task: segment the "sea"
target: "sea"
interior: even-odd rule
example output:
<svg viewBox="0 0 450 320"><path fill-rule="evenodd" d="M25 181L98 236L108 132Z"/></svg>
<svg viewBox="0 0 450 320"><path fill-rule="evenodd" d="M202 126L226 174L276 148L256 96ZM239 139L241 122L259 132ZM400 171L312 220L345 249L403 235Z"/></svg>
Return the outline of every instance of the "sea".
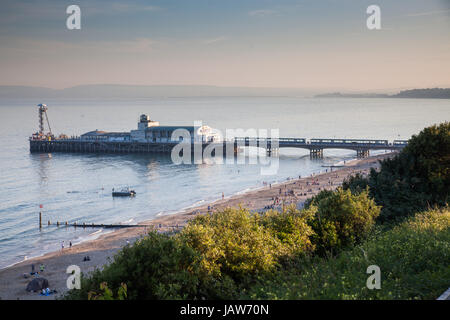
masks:
<svg viewBox="0 0 450 320"><path fill-rule="evenodd" d="M225 197L260 188L266 183L274 183L325 171L327 166L356 158L356 151L325 149L323 159L310 160L308 149L280 149L277 170L268 175L262 172L264 154L249 153L246 162L223 163L175 164L169 155L159 154L100 154L30 153L28 137L38 130L38 103L45 103L52 132L56 134L79 135L92 130L127 131L136 129L140 114L147 114L162 125L176 125L189 126L199 121L226 134L227 130L254 130L261 132L277 129L280 137L315 138L408 139L427 126L450 120L450 100L438 99L340 98L254 97L176 97L130 100L74 100L52 99L41 101L26 99L0 100L0 269L13 264L60 249L62 241L75 244L94 238L111 231L99 229L66 228L46 225L48 220L73 223L132 224L200 205ZM112 188L131 187L138 194L132 198L112 198ZM43 228L39 229L39 212L42 212Z"/></svg>

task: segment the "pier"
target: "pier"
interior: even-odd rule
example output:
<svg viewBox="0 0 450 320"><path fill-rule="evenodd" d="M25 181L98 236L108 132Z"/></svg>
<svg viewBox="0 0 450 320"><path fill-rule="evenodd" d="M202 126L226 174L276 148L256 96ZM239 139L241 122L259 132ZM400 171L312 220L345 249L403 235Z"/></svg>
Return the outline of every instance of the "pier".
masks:
<svg viewBox="0 0 450 320"><path fill-rule="evenodd" d="M148 115L142 114L139 119L137 129L126 132L108 132L96 130L88 132L80 136L69 137L65 135L55 136L51 131L47 113L48 107L44 104L38 104L39 130L29 138L30 153L50 153L54 152L85 153L171 153L174 147L181 144L189 147L192 153L198 150L210 152L213 157L219 149L223 155L233 152L235 156L242 147L255 147L265 149L268 156L276 155L281 148L300 148L309 150L311 159L323 159L324 149L344 149L356 151L357 158L364 158L369 156L370 150L386 150L393 151L400 150L407 145L407 140L393 140L365 139L287 138L267 138L237 137L224 141L215 130L205 125L195 126L160 126L158 121L151 120ZM44 132L44 119L47 119L48 133ZM189 149L183 148L181 152Z"/></svg>
<svg viewBox="0 0 450 320"><path fill-rule="evenodd" d="M309 150L311 159L318 159L323 158L323 154L324 149L344 149L356 151L358 158L364 158L369 156L370 150L386 150L393 151L400 150L407 145L407 141L401 140L395 140L391 143L386 140L350 139L317 139L291 138L260 138L243 137L221 142L198 143L199 147L204 151L209 145L209 148L222 148L225 155L227 148L236 154L240 147L253 147L264 148L269 156L278 152L280 148L299 148ZM140 153L170 153L179 142L146 142L146 143L131 141L87 141L80 138L44 140L30 138L30 153L50 153L55 152L78 153L115 153L119 154ZM191 149L194 150L194 142Z"/></svg>
<svg viewBox="0 0 450 320"><path fill-rule="evenodd" d="M332 139L314 138L310 139L300 138L279 138L275 139L267 138L258 138L242 137L240 138L236 138L232 141L236 147L245 146L253 146L265 148L269 155L275 150L276 152L280 148L300 148L309 150L311 159L318 159L323 158L323 153L324 149L343 149L357 151L357 158L367 158L370 154L370 150L381 150L398 151L404 148L407 144L407 140L394 140L390 143L388 140L366 139Z"/></svg>

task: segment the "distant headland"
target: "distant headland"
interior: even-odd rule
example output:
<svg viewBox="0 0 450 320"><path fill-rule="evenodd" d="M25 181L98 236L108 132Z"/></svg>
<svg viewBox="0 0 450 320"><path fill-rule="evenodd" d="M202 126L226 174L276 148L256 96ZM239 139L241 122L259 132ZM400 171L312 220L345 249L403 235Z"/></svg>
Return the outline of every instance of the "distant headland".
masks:
<svg viewBox="0 0 450 320"><path fill-rule="evenodd" d="M22 86L0 86L0 99L36 99L40 100L53 99L127 99L182 97L279 97L332 98L405 98L450 99L450 88L414 89L401 91L395 94L379 93L344 93L340 92L328 93L320 93L325 91L324 90L308 88L281 88L259 87L231 87L207 85L132 85L110 84L99 84L95 85L83 85L60 89L54 89L42 87Z"/></svg>
<svg viewBox="0 0 450 320"><path fill-rule="evenodd" d="M315 95L316 98L403 98L426 99L450 99L450 88L428 88L426 89L419 89L403 90L396 94L387 94L365 93L360 94L356 93L339 93L341 92L321 94Z"/></svg>

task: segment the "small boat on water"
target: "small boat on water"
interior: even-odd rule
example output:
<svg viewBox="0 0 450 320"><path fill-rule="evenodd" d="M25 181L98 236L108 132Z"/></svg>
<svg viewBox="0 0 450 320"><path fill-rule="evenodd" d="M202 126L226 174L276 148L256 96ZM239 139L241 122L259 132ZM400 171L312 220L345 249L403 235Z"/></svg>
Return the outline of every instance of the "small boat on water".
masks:
<svg viewBox="0 0 450 320"><path fill-rule="evenodd" d="M132 197L136 195L136 192L133 190L128 189L130 188L124 188L119 191L115 191L114 187L112 190L112 196L115 197Z"/></svg>

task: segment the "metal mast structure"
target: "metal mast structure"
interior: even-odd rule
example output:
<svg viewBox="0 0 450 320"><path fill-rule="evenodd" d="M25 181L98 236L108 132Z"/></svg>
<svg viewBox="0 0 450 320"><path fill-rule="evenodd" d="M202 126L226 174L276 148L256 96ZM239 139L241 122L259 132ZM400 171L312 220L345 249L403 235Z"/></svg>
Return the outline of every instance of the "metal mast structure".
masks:
<svg viewBox="0 0 450 320"><path fill-rule="evenodd" d="M51 135L51 129L48 118L47 112L46 112L48 108L47 109L47 105L43 104L39 104L38 107L39 107L38 111L39 115L39 135L44 135L44 114L45 116L49 131L49 135Z"/></svg>

